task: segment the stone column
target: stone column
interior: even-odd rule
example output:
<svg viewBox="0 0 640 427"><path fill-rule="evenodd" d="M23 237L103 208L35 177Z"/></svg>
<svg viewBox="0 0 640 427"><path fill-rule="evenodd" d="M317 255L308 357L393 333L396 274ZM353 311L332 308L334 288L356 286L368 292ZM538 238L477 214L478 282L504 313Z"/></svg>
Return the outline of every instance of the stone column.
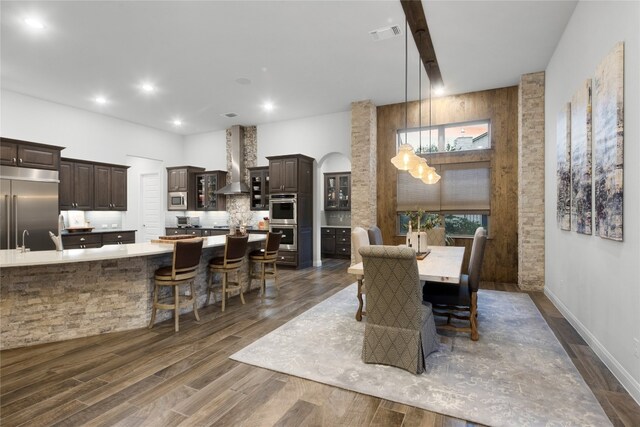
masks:
<svg viewBox="0 0 640 427"><path fill-rule="evenodd" d="M250 180L248 168L253 167L257 165L257 126L241 126L243 132L244 150L242 154L244 157L244 170L240 171L245 184L250 185ZM241 195L234 195L226 196L227 200L226 205L230 220L236 222L240 221L239 214L245 214L250 211L250 196L246 193ZM231 129L227 129L226 132L227 169L228 173L227 178L227 184L231 182L231 156L230 152L231 138Z"/></svg>
<svg viewBox="0 0 640 427"><path fill-rule="evenodd" d="M518 106L518 263L518 286L523 290L542 290L544 286L545 270L544 225L544 178L545 166L544 162L545 122L544 100L545 90L545 72L522 75L519 87Z"/></svg>
<svg viewBox="0 0 640 427"><path fill-rule="evenodd" d="M366 228L377 224L377 202L376 179L377 153L377 110L375 105L369 100L352 103L351 126L351 157L352 165L351 184L352 188L351 213L351 228L358 226Z"/></svg>

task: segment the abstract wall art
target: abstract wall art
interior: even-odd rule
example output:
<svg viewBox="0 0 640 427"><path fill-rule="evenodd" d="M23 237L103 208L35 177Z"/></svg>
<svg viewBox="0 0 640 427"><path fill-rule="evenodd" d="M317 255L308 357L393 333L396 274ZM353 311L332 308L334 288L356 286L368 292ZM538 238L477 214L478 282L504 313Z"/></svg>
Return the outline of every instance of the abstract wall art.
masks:
<svg viewBox="0 0 640 427"><path fill-rule="evenodd" d="M557 121L557 188L557 220L559 227L563 230L571 230L571 106L568 102L558 114Z"/></svg>
<svg viewBox="0 0 640 427"><path fill-rule="evenodd" d="M595 190L595 225L596 233L601 237L618 241L622 241L623 237L623 153L624 131L624 105L623 101L624 91L624 45L621 41L613 49L600 63L597 67L593 82L593 119L595 172L594 170Z"/></svg>
<svg viewBox="0 0 640 427"><path fill-rule="evenodd" d="M591 79L587 79L581 86L574 95L571 102L571 212L571 228L581 234L592 235L592 181L591 130Z"/></svg>

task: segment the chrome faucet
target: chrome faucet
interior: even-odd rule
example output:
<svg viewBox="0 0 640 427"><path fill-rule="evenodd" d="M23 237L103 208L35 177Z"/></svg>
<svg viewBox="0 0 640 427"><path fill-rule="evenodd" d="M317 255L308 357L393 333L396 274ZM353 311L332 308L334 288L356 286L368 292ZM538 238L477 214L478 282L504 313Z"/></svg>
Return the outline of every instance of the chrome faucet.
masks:
<svg viewBox="0 0 640 427"><path fill-rule="evenodd" d="M27 229L25 229L23 230L22 239L22 245L19 249L21 253L28 252L30 248L26 248L25 243L25 233L28 237L29 233Z"/></svg>

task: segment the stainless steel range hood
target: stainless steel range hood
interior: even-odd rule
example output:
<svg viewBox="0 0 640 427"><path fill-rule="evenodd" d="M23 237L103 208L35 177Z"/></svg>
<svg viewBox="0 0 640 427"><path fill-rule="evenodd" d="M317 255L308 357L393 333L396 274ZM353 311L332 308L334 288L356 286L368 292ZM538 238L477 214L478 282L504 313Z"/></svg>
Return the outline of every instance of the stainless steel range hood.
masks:
<svg viewBox="0 0 640 427"><path fill-rule="evenodd" d="M236 125L231 128L230 146L231 166L231 183L216 191L216 194L233 195L249 193L249 188L243 181L245 171L244 162L244 137L242 127Z"/></svg>

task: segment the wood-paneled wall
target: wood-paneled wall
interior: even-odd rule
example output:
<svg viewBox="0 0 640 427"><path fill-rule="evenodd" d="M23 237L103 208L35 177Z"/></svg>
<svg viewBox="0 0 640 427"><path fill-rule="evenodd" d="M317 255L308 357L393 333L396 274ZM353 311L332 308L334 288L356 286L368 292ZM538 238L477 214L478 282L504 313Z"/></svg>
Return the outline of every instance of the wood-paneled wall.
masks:
<svg viewBox="0 0 640 427"><path fill-rule="evenodd" d="M517 283L517 243L518 199L517 114L518 90L515 86L433 99L432 120L433 125L489 119L491 123L491 168L492 190L490 227L481 277L486 281ZM396 219L397 173L390 160L396 154L396 131L404 127L404 103L377 107L377 118L377 222L382 231L385 244L395 244L404 243L404 237L396 236ZM428 163L442 163L487 160L487 153L465 152L432 157ZM410 103L408 109L408 127L418 127L418 101ZM472 239L455 239L455 245L467 247L463 269L466 273ZM429 100L423 100L422 113L422 124L427 127L429 120Z"/></svg>

